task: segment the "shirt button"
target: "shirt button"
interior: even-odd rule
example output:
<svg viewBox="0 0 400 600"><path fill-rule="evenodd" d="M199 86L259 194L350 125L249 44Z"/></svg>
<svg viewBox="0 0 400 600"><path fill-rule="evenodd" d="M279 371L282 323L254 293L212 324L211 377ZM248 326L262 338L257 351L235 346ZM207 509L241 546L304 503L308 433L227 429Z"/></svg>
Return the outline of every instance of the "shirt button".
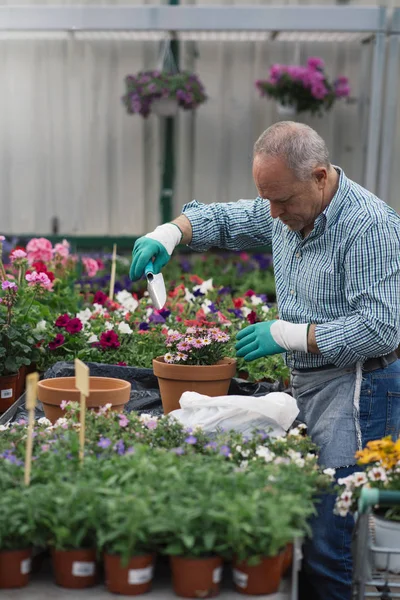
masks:
<svg viewBox="0 0 400 600"><path fill-rule="evenodd" d="M292 295L296 294L295 293L295 292L292 288L290 291L291 296Z"/></svg>
<svg viewBox="0 0 400 600"><path fill-rule="evenodd" d="M299 258L297 259L301 258L301 252L296 252L295 256L297 257L295 258Z"/></svg>

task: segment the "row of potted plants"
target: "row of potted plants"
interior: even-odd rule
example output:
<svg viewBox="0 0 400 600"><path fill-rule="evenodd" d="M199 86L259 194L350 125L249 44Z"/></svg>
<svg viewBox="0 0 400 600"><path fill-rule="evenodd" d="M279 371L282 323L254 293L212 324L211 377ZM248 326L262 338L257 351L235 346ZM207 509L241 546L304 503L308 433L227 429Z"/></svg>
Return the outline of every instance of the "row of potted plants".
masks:
<svg viewBox="0 0 400 600"><path fill-rule="evenodd" d="M51 548L56 582L66 587L85 587L96 583L99 563L104 561L107 585L110 591L134 595L144 592L151 585L155 556L169 557L176 594L188 597L210 597L218 592L223 562L232 562L235 585L244 593L273 593L279 587L287 545L308 532L307 519L313 514L316 494L330 487L331 474L321 472L317 465L316 448L301 430L295 430L286 438L273 439L261 430L247 438L236 432L221 432L213 439L200 429L190 430L168 417L156 418L146 415L113 413L105 408L87 413L84 463L79 462L79 408L74 403L65 405L65 416L52 426L45 418L35 425L31 485L23 487L25 423L15 423L3 429L0 439L0 458L2 473L0 484L0 565L10 565L1 570L0 587L27 584L32 547ZM16 571L23 578L16 582Z"/></svg>
<svg viewBox="0 0 400 600"><path fill-rule="evenodd" d="M268 80L258 79L255 84L262 97L267 97L277 100L280 104L292 108L293 114L305 112L322 115L324 111L328 111L338 99L348 97L350 93L348 78L341 76L331 82L326 74L324 62L320 57L312 57L307 60L307 65L287 65L275 64L271 66ZM193 110L197 108L207 100L204 87L197 75L189 72L173 72L154 70L127 76L125 80L126 92L122 99L128 114L139 114L146 119L152 112L164 116L174 116L179 108L186 110Z"/></svg>

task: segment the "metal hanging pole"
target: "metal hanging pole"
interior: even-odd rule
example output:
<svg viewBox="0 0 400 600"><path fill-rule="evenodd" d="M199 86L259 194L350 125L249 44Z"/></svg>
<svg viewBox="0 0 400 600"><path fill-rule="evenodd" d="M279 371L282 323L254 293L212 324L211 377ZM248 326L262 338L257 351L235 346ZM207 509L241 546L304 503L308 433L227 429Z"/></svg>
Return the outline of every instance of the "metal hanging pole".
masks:
<svg viewBox="0 0 400 600"><path fill-rule="evenodd" d="M173 203L175 176L175 138L176 124L174 116L165 117L164 138L164 146L163 165L160 200L160 214L162 223L171 221L173 217ZM170 49L172 57L177 69L179 70L179 43L174 36L170 43ZM180 0L169 0L169 5L178 5Z"/></svg>

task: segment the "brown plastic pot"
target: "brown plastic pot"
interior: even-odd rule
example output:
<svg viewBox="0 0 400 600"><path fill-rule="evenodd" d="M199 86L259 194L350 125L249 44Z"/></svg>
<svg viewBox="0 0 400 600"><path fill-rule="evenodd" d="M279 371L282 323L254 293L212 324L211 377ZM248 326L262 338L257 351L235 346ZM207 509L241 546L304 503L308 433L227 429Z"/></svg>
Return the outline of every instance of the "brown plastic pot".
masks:
<svg viewBox="0 0 400 600"><path fill-rule="evenodd" d="M234 561L233 566L233 578L236 589L239 593L250 595L264 595L273 594L277 592L279 588L282 574L282 569L284 554L283 552L274 557L264 557L259 564L255 566L248 566L247 561Z"/></svg>
<svg viewBox="0 0 400 600"><path fill-rule="evenodd" d="M154 565L154 555L150 554L132 557L127 565L123 566L120 555L105 554L104 559L106 582L107 589L112 593L132 596L142 594L150 591L152 585Z"/></svg>
<svg viewBox="0 0 400 600"><path fill-rule="evenodd" d="M37 391L39 400L42 402L45 415L52 423L56 423L57 419L65 416L65 412L60 407L62 400L80 402L80 393L75 386L75 377L62 377L43 380L38 383ZM87 409L95 409L104 406L108 403L112 404L112 410L119 412L123 411L125 404L129 401L131 388L131 384L124 380L105 377L89 377L89 395L86 402Z"/></svg>
<svg viewBox="0 0 400 600"><path fill-rule="evenodd" d="M21 387L22 374L20 369L20 372L16 374L3 376L0 377L0 413L3 413L11 407L18 398L18 394Z"/></svg>
<svg viewBox="0 0 400 600"><path fill-rule="evenodd" d="M282 574L284 576L285 576L287 572L288 572L292 565L294 548L293 543L288 543L283 553Z"/></svg>
<svg viewBox="0 0 400 600"><path fill-rule="evenodd" d="M84 549L68 551L63 551L52 549L52 559L54 575L56 584L65 588L76 589L80 589L93 586L97 583L98 573L96 558L96 550L92 549Z"/></svg>
<svg viewBox="0 0 400 600"><path fill-rule="evenodd" d="M13 551L0 551L0 589L20 588L25 586L29 583L31 568L31 561L32 551L31 547L26 549Z"/></svg>
<svg viewBox="0 0 400 600"><path fill-rule="evenodd" d="M153 370L158 379L164 414L168 414L172 411L180 408L179 400L184 392L192 391L209 396L214 397L226 395L232 378L236 372L236 359L226 358L214 365L206 366L171 364L165 363L164 357L158 357L153 360Z"/></svg>
<svg viewBox="0 0 400 600"><path fill-rule="evenodd" d="M217 596L220 590L220 583L222 576L222 566L223 562L221 558L215 556L203 558L188 558L176 556L171 556L170 561L172 573L174 591L179 596L186 598L211 598Z"/></svg>

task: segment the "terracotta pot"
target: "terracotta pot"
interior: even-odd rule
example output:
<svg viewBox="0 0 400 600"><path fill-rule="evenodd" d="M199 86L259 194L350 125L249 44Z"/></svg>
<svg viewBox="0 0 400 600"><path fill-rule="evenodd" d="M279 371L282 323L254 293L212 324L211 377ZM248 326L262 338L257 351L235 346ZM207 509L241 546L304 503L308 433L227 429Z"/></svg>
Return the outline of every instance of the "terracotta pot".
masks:
<svg viewBox="0 0 400 600"><path fill-rule="evenodd" d="M18 398L17 394L19 391L20 386L20 382L22 378L20 372L18 374L2 376L0 378L0 414L6 412Z"/></svg>
<svg viewBox="0 0 400 600"><path fill-rule="evenodd" d="M59 418L65 416L65 412L60 407L62 400L80 402L80 393L75 386L75 377L63 377L43 380L38 383L38 398L42 402L45 415L53 424ZM95 409L103 406L108 403L112 403L112 410L119 412L123 412L125 404L129 401L131 388L131 384L123 380L105 377L89 377L89 394L86 405L88 409Z"/></svg>
<svg viewBox="0 0 400 600"><path fill-rule="evenodd" d="M281 579L284 552L274 557L264 557L259 564L255 566L248 566L247 561L233 562L233 578L236 589L239 593L250 595L262 595L273 594L277 592L279 588Z"/></svg>
<svg viewBox="0 0 400 600"><path fill-rule="evenodd" d="M180 408L179 400L184 392L188 391L192 391L212 397L222 396L227 394L231 380L236 372L236 359L226 358L215 365L207 366L198 366L174 364L165 363L163 357L157 357L153 362L153 370L158 379L163 408L165 414Z"/></svg>
<svg viewBox="0 0 400 600"><path fill-rule="evenodd" d="M16 400L18 400L25 390L26 377L28 373L28 370L26 366L22 366L19 371L18 376L16 388Z"/></svg>
<svg viewBox="0 0 400 600"><path fill-rule="evenodd" d="M220 583L222 576L222 558L213 556L205 558L188 558L176 556L171 556L170 561L172 573L174 591L178 596L186 598L210 598L219 595Z"/></svg>
<svg viewBox="0 0 400 600"><path fill-rule="evenodd" d="M127 565L123 566L120 555L105 554L104 558L107 589L112 593L126 595L139 595L147 592L151 589L154 567L154 555L150 554L132 557Z"/></svg>
<svg viewBox="0 0 400 600"><path fill-rule="evenodd" d="M52 549L52 560L55 579L56 584L63 587L73 589L79 589L94 586L97 582L97 575L96 550L92 549L84 549L68 551L63 551Z"/></svg>
<svg viewBox="0 0 400 600"><path fill-rule="evenodd" d="M30 548L26 549L13 551L0 551L0 589L17 588L26 586L29 582L31 569L31 562L32 550Z"/></svg>
<svg viewBox="0 0 400 600"><path fill-rule="evenodd" d="M288 543L283 553L282 571L282 575L285 576L286 574L292 566L293 558L293 552L294 550L293 543Z"/></svg>

